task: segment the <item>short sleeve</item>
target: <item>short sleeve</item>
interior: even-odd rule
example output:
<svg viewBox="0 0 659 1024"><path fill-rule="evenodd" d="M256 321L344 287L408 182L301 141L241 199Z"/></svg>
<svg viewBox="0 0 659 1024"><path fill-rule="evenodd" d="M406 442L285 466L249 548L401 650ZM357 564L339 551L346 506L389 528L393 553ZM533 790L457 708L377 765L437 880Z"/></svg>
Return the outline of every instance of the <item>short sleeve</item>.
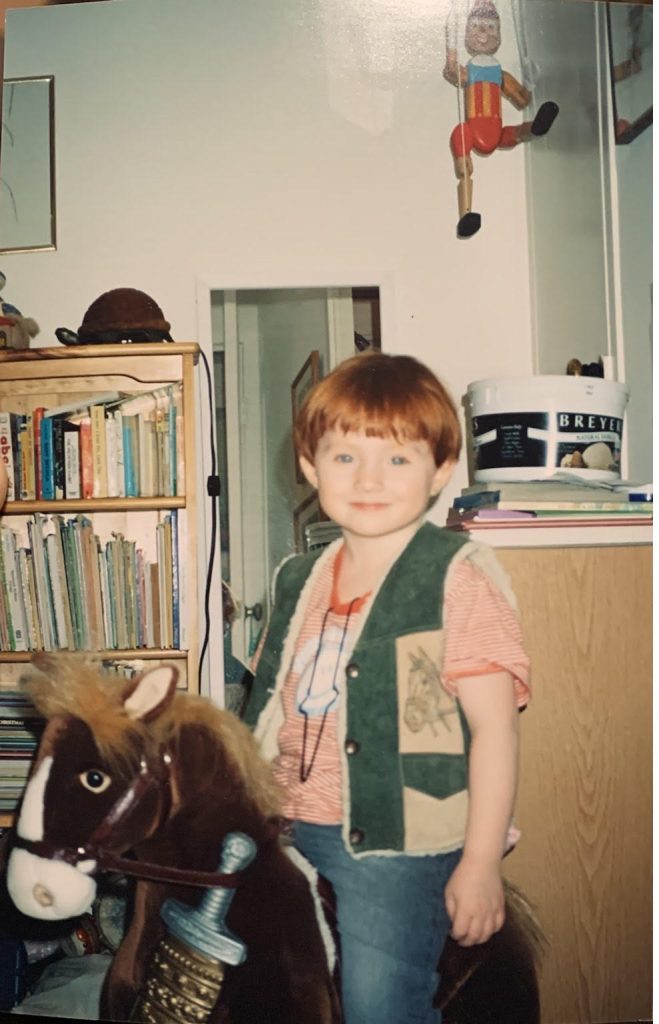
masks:
<svg viewBox="0 0 659 1024"><path fill-rule="evenodd" d="M513 675L518 708L525 706L530 696L530 664L524 645L520 621L515 607L493 580L478 566L465 559L456 566L448 580L444 609L444 658L441 678L445 689L454 696L457 692L457 680L466 676L508 671Z"/></svg>

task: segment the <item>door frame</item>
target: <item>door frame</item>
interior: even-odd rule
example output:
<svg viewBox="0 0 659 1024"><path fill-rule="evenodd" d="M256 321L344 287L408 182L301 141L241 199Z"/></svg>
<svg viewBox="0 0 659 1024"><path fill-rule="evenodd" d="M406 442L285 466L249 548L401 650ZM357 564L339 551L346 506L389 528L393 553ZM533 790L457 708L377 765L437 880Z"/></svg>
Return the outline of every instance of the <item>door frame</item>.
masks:
<svg viewBox="0 0 659 1024"><path fill-rule="evenodd" d="M311 272L306 268L297 274L288 271L285 276L278 279L276 274L263 275L256 273L247 280L234 278L219 269L209 269L195 277L197 342L212 367L213 345L211 307L211 292L238 292L248 290L286 290L310 288L329 290L373 286L379 289L381 322L383 326L383 350L396 351L396 331L394 275L381 269L344 272ZM202 499L198 504L198 553L200 566L208 565L211 553L211 525L212 501L208 498L206 485L211 465L210 435L215 436L214 410L215 402L213 376L211 371L212 404L204 399L198 403L196 422L199 451L197 467L197 490ZM221 547L218 523L214 556L213 584L210 589L208 604L211 627L208 647L200 679L201 692L220 706L224 708L224 676L223 629L212 629L212 623L222 623L221 576ZM203 609L204 599L205 573L199 573L199 604Z"/></svg>

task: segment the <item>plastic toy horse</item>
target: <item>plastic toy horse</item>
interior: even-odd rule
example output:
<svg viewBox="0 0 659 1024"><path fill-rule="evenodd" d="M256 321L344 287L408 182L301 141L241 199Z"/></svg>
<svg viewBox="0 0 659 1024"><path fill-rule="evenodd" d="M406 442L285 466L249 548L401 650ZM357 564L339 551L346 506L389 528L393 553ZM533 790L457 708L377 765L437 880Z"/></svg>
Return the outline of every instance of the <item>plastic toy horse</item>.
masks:
<svg viewBox="0 0 659 1024"><path fill-rule="evenodd" d="M86 912L95 895L94 874L109 869L137 876L132 919L104 982L100 1018L128 1021L165 930L159 911L168 897L196 907L206 886L218 885L217 864L223 840L229 832L245 832L257 844L256 858L239 878L227 919L228 928L248 947L245 963L227 970L217 1003L208 1019L215 1024L339 1024L341 1013L334 983L331 936L321 914L312 870L283 847L274 824L279 794L248 730L238 719L201 698L176 692L177 669L161 665L124 685L99 673L90 663L74 656L37 655L27 690L36 707L48 720L23 799L7 873L8 890L18 909L33 917L57 921ZM507 923L494 942L468 950L448 942L442 961L444 1024L532 1024L539 1020L537 983L526 910L519 901L509 904ZM490 994L478 990L478 977L486 979Z"/></svg>

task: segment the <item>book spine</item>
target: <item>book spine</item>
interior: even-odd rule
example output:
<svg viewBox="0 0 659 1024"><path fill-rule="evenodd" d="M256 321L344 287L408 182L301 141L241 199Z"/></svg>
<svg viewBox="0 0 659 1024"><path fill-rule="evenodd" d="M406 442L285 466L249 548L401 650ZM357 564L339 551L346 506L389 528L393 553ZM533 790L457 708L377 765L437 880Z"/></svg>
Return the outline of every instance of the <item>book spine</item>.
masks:
<svg viewBox="0 0 659 1024"><path fill-rule="evenodd" d="M65 494L66 499L76 499L81 497L80 472L79 425L66 422L64 434Z"/></svg>
<svg viewBox="0 0 659 1024"><path fill-rule="evenodd" d="M125 469L124 446L122 415L121 409L115 409L112 416L114 422L116 453L117 491L118 497L126 497L126 492Z"/></svg>
<svg viewBox="0 0 659 1024"><path fill-rule="evenodd" d="M21 429L25 421L25 415L20 413L11 413L11 419L12 427L11 431L14 467L14 490L15 500L20 500L21 484L21 454L20 437Z"/></svg>
<svg viewBox="0 0 659 1024"><path fill-rule="evenodd" d="M19 573L20 571L17 556L16 536L13 530L9 530L4 533L5 547L5 564L7 572L8 586L14 626L15 651L28 651L26 614L23 602L23 593Z"/></svg>
<svg viewBox="0 0 659 1024"><path fill-rule="evenodd" d="M4 546L4 535L8 528L0 525L0 590L2 618L0 622L0 631L2 639L2 650L9 651L14 650L14 643L13 624L11 612L7 572L5 565Z"/></svg>
<svg viewBox="0 0 659 1024"><path fill-rule="evenodd" d="M26 554L28 581L28 587L32 612L32 616L35 638L34 649L39 650L45 647L39 614L34 565L34 560L32 551L28 548Z"/></svg>
<svg viewBox="0 0 659 1024"><path fill-rule="evenodd" d="M174 450L175 454L175 477L176 483L175 494L182 497L185 493L185 467L184 444L184 416L182 383L173 384L173 392L175 411Z"/></svg>
<svg viewBox="0 0 659 1024"><path fill-rule="evenodd" d="M67 645L65 617L64 616L63 593L62 586L57 567L57 559L55 547L55 537L53 533L48 533L45 539L46 556L51 583L55 621L55 645L57 649L66 649Z"/></svg>
<svg viewBox="0 0 659 1024"><path fill-rule="evenodd" d="M61 592L64 629L66 641L65 647L70 650L75 650L75 638L74 634L69 582L66 567L66 560L64 546L64 522L62 516L56 515L51 518L55 540L56 569L58 585Z"/></svg>
<svg viewBox="0 0 659 1024"><path fill-rule="evenodd" d="M55 500L63 500L65 495L65 465L64 436L65 430L63 418L55 418L53 421L53 466L54 492Z"/></svg>
<svg viewBox="0 0 659 1024"><path fill-rule="evenodd" d="M41 421L40 430L41 442L40 446L41 464L41 484L42 492L41 497L45 500L54 500L55 496L54 471L54 457L53 420L45 417Z"/></svg>
<svg viewBox="0 0 659 1024"><path fill-rule="evenodd" d="M125 488L126 497L139 497L139 465L137 439L137 418L135 414L131 415L124 413L122 421L123 425Z"/></svg>
<svg viewBox="0 0 659 1024"><path fill-rule="evenodd" d="M171 554L172 576L172 642L175 649L180 648L180 608L179 603L180 599L179 576L179 535L177 510L173 509L169 514L171 529Z"/></svg>
<svg viewBox="0 0 659 1024"><path fill-rule="evenodd" d="M43 641L43 649L52 652L55 648L54 614L47 570L43 532L43 516L36 512L28 526L33 556L38 612Z"/></svg>
<svg viewBox="0 0 659 1024"><path fill-rule="evenodd" d="M14 461L12 439L12 432L11 413L4 411L0 411L0 459L5 466L8 480L8 484L7 501L16 501L14 469Z"/></svg>
<svg viewBox="0 0 659 1024"><path fill-rule="evenodd" d="M34 443L34 429L32 413L27 413L21 428L20 439L21 461L21 487L20 494L21 500L34 500L36 495L35 484Z"/></svg>
<svg viewBox="0 0 659 1024"><path fill-rule="evenodd" d="M81 650L84 646L84 628L81 604L81 594L73 520L61 523L61 534L70 609L71 615L74 649Z"/></svg>
<svg viewBox="0 0 659 1024"><path fill-rule="evenodd" d="M91 407L90 411L91 415L93 458L93 472L94 476L93 487L93 497L107 497L107 462L105 416L105 407L99 404Z"/></svg>
<svg viewBox="0 0 659 1024"><path fill-rule="evenodd" d="M81 494L83 498L93 498L94 473L93 466L93 451L91 417L83 417L80 422L80 462Z"/></svg>
<svg viewBox="0 0 659 1024"><path fill-rule="evenodd" d="M32 414L33 418L33 429L35 480L35 497L40 500L43 498L42 473L41 444L41 425L46 409L42 405L34 409Z"/></svg>
<svg viewBox="0 0 659 1024"><path fill-rule="evenodd" d="M18 549L18 573L22 594L22 599L26 623L26 631L27 649L32 651L38 649L39 644L34 619L34 611L30 589L29 569L28 558L28 552L24 546Z"/></svg>
<svg viewBox="0 0 659 1024"><path fill-rule="evenodd" d="M107 493L108 497L118 497L117 463L116 438L115 424L114 417L109 413L105 419L106 447L107 485Z"/></svg>

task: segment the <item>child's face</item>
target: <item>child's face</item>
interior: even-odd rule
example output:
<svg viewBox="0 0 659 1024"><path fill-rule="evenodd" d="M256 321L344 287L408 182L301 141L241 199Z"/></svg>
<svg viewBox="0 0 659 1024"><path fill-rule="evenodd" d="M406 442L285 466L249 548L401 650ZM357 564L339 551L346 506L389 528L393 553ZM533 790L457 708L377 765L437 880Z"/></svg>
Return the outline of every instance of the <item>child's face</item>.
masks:
<svg viewBox="0 0 659 1024"><path fill-rule="evenodd" d="M430 498L439 492L453 473L454 463L448 462L437 468L429 444L424 440L399 442L392 437L381 438L368 436L362 432L346 432L329 430L320 439L313 463L302 457L300 463L307 479L318 490L320 503L327 515L347 532L357 536L371 537L386 536L405 531L412 533L424 518Z"/></svg>

